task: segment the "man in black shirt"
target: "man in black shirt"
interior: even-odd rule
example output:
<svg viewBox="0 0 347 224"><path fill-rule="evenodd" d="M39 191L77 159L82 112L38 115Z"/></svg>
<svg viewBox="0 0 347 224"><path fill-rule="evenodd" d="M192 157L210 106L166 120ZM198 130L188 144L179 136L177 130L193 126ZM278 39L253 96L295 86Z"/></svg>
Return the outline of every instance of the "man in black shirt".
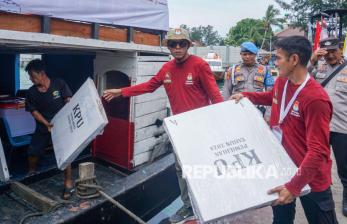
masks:
<svg viewBox="0 0 347 224"><path fill-rule="evenodd" d="M46 75L44 63L40 59L35 59L28 63L25 69L28 73L33 84L34 85L28 89L26 100L26 110L31 112L36 121L36 129L28 150L29 173L35 172L38 160L44 150L51 142L51 136L50 131L53 126L50 122L59 110L62 109L72 96L70 89L64 81L59 79L51 79ZM64 177L65 175L63 198L67 199L72 195L73 187L71 176L71 166L68 166L64 172Z"/></svg>

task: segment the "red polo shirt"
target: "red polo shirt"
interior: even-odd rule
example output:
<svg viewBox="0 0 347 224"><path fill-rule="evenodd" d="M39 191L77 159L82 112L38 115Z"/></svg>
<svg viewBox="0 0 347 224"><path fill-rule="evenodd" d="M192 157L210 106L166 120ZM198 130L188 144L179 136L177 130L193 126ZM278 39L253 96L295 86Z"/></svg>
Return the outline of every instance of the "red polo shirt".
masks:
<svg viewBox="0 0 347 224"><path fill-rule="evenodd" d="M196 56L190 55L188 59L182 63L177 63L176 60L172 60L166 63L156 75L147 82L135 86L127 87L122 89L122 95L126 97L134 96L155 91L158 88L163 84L168 96L173 114L176 114L199 108L214 103L222 102L223 100L211 70L207 62Z"/></svg>
<svg viewBox="0 0 347 224"><path fill-rule="evenodd" d="M313 192L318 192L326 190L331 184L331 172L332 162L330 158L329 135L329 125L332 115L332 105L327 94L321 86L311 77L307 84L302 90L298 96L288 114L281 125L283 133L282 144L293 161L299 167L298 171L291 181L285 184L286 188L293 194L298 196L305 185L309 184ZM270 127L278 125L280 111L280 107L284 86L287 80L286 78L278 78L272 91L260 93L241 93L251 100L254 104L267 105L272 105L272 110L270 120ZM289 82L287 89L285 107L294 94L299 85L295 85Z"/></svg>

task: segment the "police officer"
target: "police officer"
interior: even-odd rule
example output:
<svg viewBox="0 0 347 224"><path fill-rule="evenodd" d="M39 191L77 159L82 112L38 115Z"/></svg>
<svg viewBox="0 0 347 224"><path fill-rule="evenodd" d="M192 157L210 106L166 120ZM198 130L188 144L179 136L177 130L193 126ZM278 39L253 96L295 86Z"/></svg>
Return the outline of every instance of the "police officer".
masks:
<svg viewBox="0 0 347 224"><path fill-rule="evenodd" d="M229 69L226 74L223 91L223 96L226 101L230 96L237 93L246 92L262 92L270 88L274 85L274 81L269 70L264 66L256 62L258 50L254 43L250 42L245 42L241 44L241 50L240 54L242 59L242 63L235 65ZM265 107L258 107L264 115L265 112Z"/></svg>
<svg viewBox="0 0 347 224"><path fill-rule="evenodd" d="M320 42L320 48L314 52L311 58L311 65L309 66L309 70L314 77L321 83L336 71L340 70L324 87L328 94L333 104L333 114L330 126L330 141L336 160L339 177L340 178L344 188L343 193L343 212L344 216L347 216L347 67L344 63L345 60L341 52L339 38L330 37L325 39Z"/></svg>

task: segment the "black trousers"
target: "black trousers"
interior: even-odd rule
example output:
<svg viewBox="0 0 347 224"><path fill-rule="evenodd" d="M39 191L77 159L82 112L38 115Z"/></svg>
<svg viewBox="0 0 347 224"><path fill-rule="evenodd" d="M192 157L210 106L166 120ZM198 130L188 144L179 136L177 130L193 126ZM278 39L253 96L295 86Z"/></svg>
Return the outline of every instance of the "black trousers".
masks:
<svg viewBox="0 0 347 224"><path fill-rule="evenodd" d="M36 156L38 157L43 155L44 153L44 149L51 144L51 135L48 131L44 132L37 130L36 130L32 137L32 139L27 152L28 156Z"/></svg>
<svg viewBox="0 0 347 224"><path fill-rule="evenodd" d="M335 208L334 202L332 194L330 187L328 189L322 192L312 192L304 196L300 197L300 200L302 204L307 220L309 224L338 224L334 208ZM291 203L286 205L272 206L273 212L273 224L294 224L296 203L295 201Z"/></svg>
<svg viewBox="0 0 347 224"><path fill-rule="evenodd" d="M335 157L337 166L338 174L344 188L346 189L347 187L347 134L339 133L335 132L331 132L330 135L330 143L332 147Z"/></svg>

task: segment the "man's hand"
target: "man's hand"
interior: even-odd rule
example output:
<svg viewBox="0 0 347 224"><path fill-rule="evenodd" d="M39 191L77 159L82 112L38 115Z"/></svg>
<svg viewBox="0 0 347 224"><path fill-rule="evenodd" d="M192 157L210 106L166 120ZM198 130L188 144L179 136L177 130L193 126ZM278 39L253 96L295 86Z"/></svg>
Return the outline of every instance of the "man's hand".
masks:
<svg viewBox="0 0 347 224"><path fill-rule="evenodd" d="M70 103L71 97L67 97L66 99L65 97L65 103L67 104L69 101Z"/></svg>
<svg viewBox="0 0 347 224"><path fill-rule="evenodd" d="M280 186L278 187L277 187L268 191L268 194L271 194L278 193L279 197L278 198L273 204L272 206L283 205L288 204L294 201L295 197L294 195L285 188L285 186Z"/></svg>
<svg viewBox="0 0 347 224"><path fill-rule="evenodd" d="M320 48L318 49L312 54L311 59L311 64L313 65L322 57L328 53L326 49L324 48Z"/></svg>
<svg viewBox="0 0 347 224"><path fill-rule="evenodd" d="M51 132L52 127L53 129L53 124L48 123L47 125L46 123L46 126L49 132Z"/></svg>
<svg viewBox="0 0 347 224"><path fill-rule="evenodd" d="M103 94L103 98L107 101L109 102L110 101L114 98L117 97L121 96L121 89L108 89L110 90L105 90Z"/></svg>
<svg viewBox="0 0 347 224"><path fill-rule="evenodd" d="M245 98L243 97L245 96L240 93L236 94L235 94L230 97L229 100L235 100L237 104L242 98Z"/></svg>

